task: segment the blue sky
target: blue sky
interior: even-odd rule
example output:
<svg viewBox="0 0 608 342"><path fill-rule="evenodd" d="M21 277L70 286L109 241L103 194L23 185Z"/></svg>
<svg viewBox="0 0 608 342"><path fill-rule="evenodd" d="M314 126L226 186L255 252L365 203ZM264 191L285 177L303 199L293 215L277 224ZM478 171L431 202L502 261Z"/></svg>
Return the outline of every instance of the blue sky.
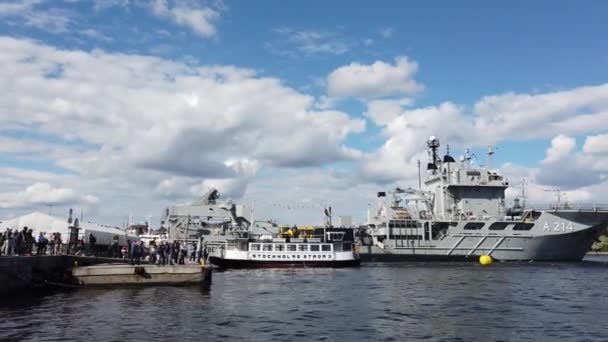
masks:
<svg viewBox="0 0 608 342"><path fill-rule="evenodd" d="M321 1L291 2L140 0L77 1L5 0L0 2L0 34L4 39L6 67L19 72L3 74L5 99L0 98L2 119L0 165L6 174L6 193L0 196L0 216L13 216L55 201L58 206L85 206L99 219L115 220L117 209L141 216L157 214L163 204L190 200L207 186L223 186L230 197L262 201L258 196L268 196L268 179L277 181L270 194L285 202L312 201L334 202L355 217L376 189L397 184L411 184L416 159L424 158L424 136L432 133L451 143L455 154L470 146L481 160L487 144L499 146L494 163L517 179L526 178L538 186L538 196L546 186L568 188L573 199L588 201L602 197L606 171L605 152L607 124L602 124L608 105L605 100L608 63L606 2L518 1L509 3L410 1ZM299 192L285 189L312 174L320 188ZM182 98L191 107L189 113L172 114L181 105L154 100L165 96ZM130 79L111 75L86 76L87 67L119 74L143 68ZM378 119L380 102L395 109L386 119ZM311 212L277 218L311 220ZM591 165L555 176L567 165ZM568 178L586 173L595 181L581 182ZM370 192L356 197L360 204L350 204L351 192ZM325 193L328 182L335 182L336 192ZM65 120L70 129L57 128L56 120ZM213 102L223 94L234 96L232 100ZM104 184L132 184L113 190ZM19 170L40 172L29 176L19 176ZM140 195L125 199L120 190ZM210 164L219 172L201 171ZM45 63L55 64L58 69L46 70ZM130 172L117 172L117 162ZM193 145L211 146L211 153ZM300 138L297 128L309 128ZM211 77L198 68L211 68ZM36 89L44 90L39 97L32 96ZM240 124L231 123L232 111ZM83 95L76 89L94 89ZM163 76L176 82L158 81ZM35 87L26 82L36 77ZM189 119L197 124L186 128Z"/></svg>

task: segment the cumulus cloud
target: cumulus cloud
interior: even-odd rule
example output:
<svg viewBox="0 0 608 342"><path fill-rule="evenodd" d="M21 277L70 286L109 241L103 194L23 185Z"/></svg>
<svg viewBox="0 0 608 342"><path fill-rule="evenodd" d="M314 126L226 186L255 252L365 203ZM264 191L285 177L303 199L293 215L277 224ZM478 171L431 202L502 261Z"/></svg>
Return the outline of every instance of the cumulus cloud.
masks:
<svg viewBox="0 0 608 342"><path fill-rule="evenodd" d="M387 99L367 101L368 111L364 114L382 127L386 141L378 150L367 155L361 167L362 174L368 178L386 181L394 181L412 174L408 170L416 169L417 156L425 150L424 142L430 134L439 137L443 142L458 148L487 146L502 142L549 138L554 138L544 163L548 165L543 171L559 159L568 159L577 144L571 135L608 131L608 85L597 85L535 95L510 93L483 97L471 108L449 102L440 105L421 108L412 108L408 100ZM576 182L572 181L578 170L569 170L573 167L572 160L570 165L564 165L564 170L572 171L551 175L547 172L541 172L540 179L547 184L556 184L563 182L569 187L592 184L596 184L604 177L595 173L589 177L582 177ZM604 161L600 158L589 158L591 151L604 151L605 138L603 134L589 136L583 147L585 154L585 165L593 165L593 170L604 168Z"/></svg>
<svg viewBox="0 0 608 342"><path fill-rule="evenodd" d="M599 134L601 135L587 136L583 148L583 152L590 154L608 154L608 134Z"/></svg>
<svg viewBox="0 0 608 342"><path fill-rule="evenodd" d="M558 161L568 155L573 151L576 146L576 141L574 138L563 135L559 135L552 139L550 148L547 151L547 155L543 162L546 163L550 163Z"/></svg>
<svg viewBox="0 0 608 342"><path fill-rule="evenodd" d="M414 103L411 98L401 98L403 99L373 100L367 102L367 111L363 114L369 118L377 124L382 126L386 125L399 116L402 112L404 106L408 106Z"/></svg>
<svg viewBox="0 0 608 342"><path fill-rule="evenodd" d="M52 186L48 183L43 183L39 182L33 184L20 192L0 193L0 209L28 207L36 205L60 205L73 203L94 204L98 202L98 198L91 195L80 195L70 188L57 188Z"/></svg>
<svg viewBox="0 0 608 342"><path fill-rule="evenodd" d="M396 95L413 94L423 89L423 86L414 80L414 76L418 69L418 64L404 56L396 57L394 64L387 63L382 61L375 61L374 63L367 65L354 62L348 65L340 67L330 73L327 78L327 92L330 96L343 97L349 97L372 98Z"/></svg>
<svg viewBox="0 0 608 342"><path fill-rule="evenodd" d="M178 25L188 27L196 34L204 38L209 38L217 35L216 23L220 16L220 11L211 7L199 6L195 6L191 3L185 2L176 2L171 6L167 0L155 0L151 4L152 13L157 16L170 19Z"/></svg>
<svg viewBox="0 0 608 342"><path fill-rule="evenodd" d="M311 167L360 158L361 153L345 145L348 135L365 130L365 120L355 119L340 111L316 109L313 97L286 86L276 78L259 76L252 70L226 66L203 66L146 56L109 53L99 50L89 52L64 50L26 40L2 37L0 43L2 65L0 91L0 125L12 129L11 137L2 137L0 151L17 155L28 155L48 162L51 169L59 168L68 174L76 192L91 193L119 209L128 201L135 202L149 194L168 199L196 196L207 186L220 186L222 193L241 196L257 170L264 167ZM20 138L22 132L28 132L28 136L43 137L43 141ZM114 200L116 193L121 193L120 201ZM28 185L38 181L33 178Z"/></svg>
<svg viewBox="0 0 608 342"><path fill-rule="evenodd" d="M557 134L565 134L572 135L602 131L608 130L608 83L603 85L579 87L573 89L547 93L535 94L521 94L509 93L484 97L475 104L474 112L476 116L475 127L487 141L495 137L506 139L520 140L544 137L551 137Z"/></svg>
<svg viewBox="0 0 608 342"><path fill-rule="evenodd" d="M471 123L464 113L464 108L450 102L446 102L439 105L416 109L404 110L386 124L382 132L387 140L378 150L366 156L361 166L361 174L366 179L388 182L406 179L411 179L417 175L417 160L426 161L425 142L431 135L439 137L444 144L448 143L453 145L462 146L471 131Z"/></svg>

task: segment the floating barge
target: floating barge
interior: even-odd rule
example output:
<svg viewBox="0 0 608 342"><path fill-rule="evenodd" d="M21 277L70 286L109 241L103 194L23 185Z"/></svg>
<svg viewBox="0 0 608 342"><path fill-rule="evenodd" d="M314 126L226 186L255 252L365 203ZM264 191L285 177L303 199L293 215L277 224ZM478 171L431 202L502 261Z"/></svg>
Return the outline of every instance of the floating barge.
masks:
<svg viewBox="0 0 608 342"><path fill-rule="evenodd" d="M101 264L102 265L75 267L72 270L73 281L76 285L85 286L137 285L185 285L198 284L209 285L211 282L212 269L208 266L194 265L171 265L167 266L145 265Z"/></svg>

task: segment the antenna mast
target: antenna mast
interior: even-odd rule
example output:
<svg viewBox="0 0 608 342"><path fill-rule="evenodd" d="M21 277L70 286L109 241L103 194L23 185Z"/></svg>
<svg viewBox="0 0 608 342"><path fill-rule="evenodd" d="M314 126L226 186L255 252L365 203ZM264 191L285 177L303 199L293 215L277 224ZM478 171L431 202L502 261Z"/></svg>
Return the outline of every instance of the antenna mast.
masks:
<svg viewBox="0 0 608 342"><path fill-rule="evenodd" d="M418 165L418 179L419 191L421 188L421 162L419 159L417 163Z"/></svg>
<svg viewBox="0 0 608 342"><path fill-rule="evenodd" d="M487 156L488 159L486 164L489 171L490 170L493 168L493 156L495 153L496 149L492 145L488 145L488 149Z"/></svg>

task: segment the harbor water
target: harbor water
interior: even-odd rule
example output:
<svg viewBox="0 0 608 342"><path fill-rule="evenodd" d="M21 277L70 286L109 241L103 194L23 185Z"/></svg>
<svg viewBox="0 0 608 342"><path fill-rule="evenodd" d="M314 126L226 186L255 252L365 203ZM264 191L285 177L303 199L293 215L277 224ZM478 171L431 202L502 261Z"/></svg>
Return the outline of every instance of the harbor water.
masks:
<svg viewBox="0 0 608 342"><path fill-rule="evenodd" d="M35 292L0 300L0 341L215 341L239 340L256 341L322 340L331 341L402 341L406 340L469 341L554 341L558 339L577 341L608 340L608 256L593 256L580 263L497 263L484 267L474 263L402 263L368 264L352 269L295 269L233 270L214 273L212 287L206 290L198 287L170 287L64 290L41 293Z"/></svg>

